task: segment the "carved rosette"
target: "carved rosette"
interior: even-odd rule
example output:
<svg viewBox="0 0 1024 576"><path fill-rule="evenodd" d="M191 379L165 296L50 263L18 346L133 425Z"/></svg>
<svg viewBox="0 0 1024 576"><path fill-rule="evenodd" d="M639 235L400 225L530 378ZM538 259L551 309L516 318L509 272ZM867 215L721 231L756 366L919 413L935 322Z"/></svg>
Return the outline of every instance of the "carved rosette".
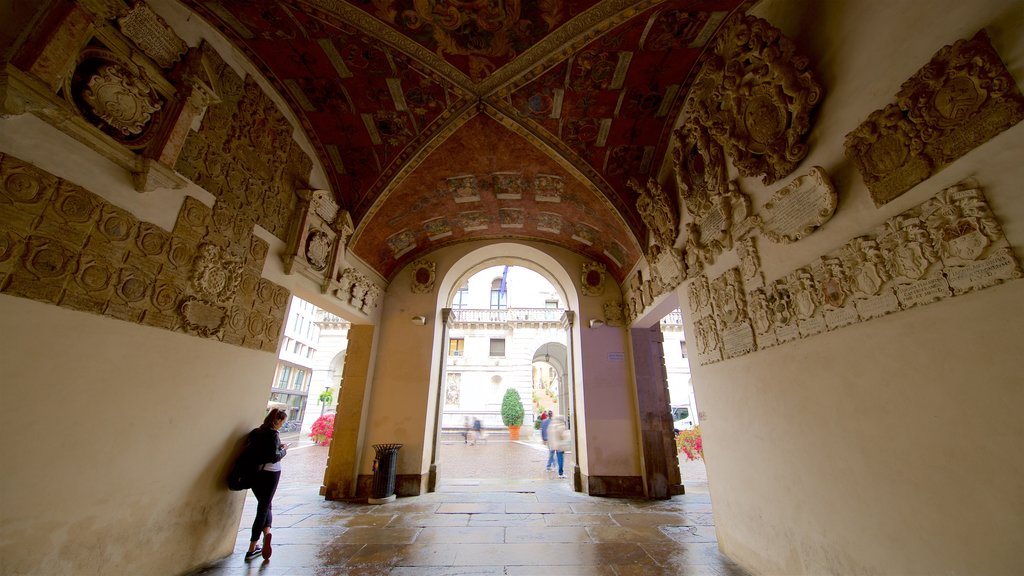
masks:
<svg viewBox="0 0 1024 576"><path fill-rule="evenodd" d="M588 296L600 296L604 290L604 285L607 273L606 267L603 264L595 262L586 262L583 266L581 276L581 287L583 295Z"/></svg>
<svg viewBox="0 0 1024 576"><path fill-rule="evenodd" d="M808 68L808 59L797 53L795 44L765 20L748 15L737 14L726 23L718 34L713 55L709 58L694 84L690 104L691 113L724 147L740 173L745 176L763 175L763 183L770 184L789 174L808 151L804 139L810 128L811 112L821 99L823 90Z"/></svg>
<svg viewBox="0 0 1024 576"><path fill-rule="evenodd" d="M410 286L411 292L419 294L427 294L432 292L436 278L436 263L427 259L418 259L411 264L412 276Z"/></svg>

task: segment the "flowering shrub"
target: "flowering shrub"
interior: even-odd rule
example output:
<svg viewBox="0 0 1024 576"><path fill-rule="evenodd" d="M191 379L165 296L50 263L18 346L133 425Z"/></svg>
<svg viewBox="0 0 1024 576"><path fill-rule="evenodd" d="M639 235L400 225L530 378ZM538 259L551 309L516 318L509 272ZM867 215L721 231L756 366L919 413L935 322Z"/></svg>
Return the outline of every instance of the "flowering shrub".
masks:
<svg viewBox="0 0 1024 576"><path fill-rule="evenodd" d="M678 452L686 455L687 460L691 461L699 459L703 460L704 456L700 427L697 426L689 430L680 430L675 439Z"/></svg>
<svg viewBox="0 0 1024 576"><path fill-rule="evenodd" d="M335 414L326 414L319 417L314 423L311 429L310 438L314 440L316 444L325 446L329 445L333 436Z"/></svg>

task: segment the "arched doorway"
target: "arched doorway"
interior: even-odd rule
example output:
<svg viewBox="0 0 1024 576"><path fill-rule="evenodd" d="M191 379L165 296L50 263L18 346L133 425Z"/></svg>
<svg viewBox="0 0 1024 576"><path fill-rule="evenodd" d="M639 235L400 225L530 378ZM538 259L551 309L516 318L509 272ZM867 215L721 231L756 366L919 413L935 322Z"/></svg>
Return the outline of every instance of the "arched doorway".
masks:
<svg viewBox="0 0 1024 576"><path fill-rule="evenodd" d="M445 328L442 344L444 358L441 389L438 399L440 428L435 445L438 482L477 486L482 481L543 481L555 478L544 469L548 454L540 425L543 412L549 409L563 417L571 413L571 390L564 383L569 381L567 314L561 294L544 275L528 266L490 262L489 266L468 271L468 278L460 280L447 303Z"/></svg>
<svg viewBox="0 0 1024 576"><path fill-rule="evenodd" d="M528 246L500 244L485 247L465 256L452 266L440 283L437 305L441 306L438 336L443 349L436 380L436 426L431 453L428 489L435 490L443 479L453 477L444 470L454 468L451 460L444 457L446 442L469 445L470 441L460 435L468 420L474 422L465 405L459 410L448 410L456 398L464 405L467 377L473 367L469 357L474 348L480 354L484 349L479 342L475 346L467 340L467 332L486 339L487 358L493 363L484 373L469 376L490 389L490 410L483 410L484 432L494 440L511 441L503 420L497 392L503 395L508 390L515 390L522 405L523 419L518 444L532 443L536 461L532 467L515 467L515 471L532 470L542 478L548 453L534 424L540 416L533 398L534 362L544 357L543 345L548 345L548 365L558 376L557 398L563 406L572 406L573 368L571 350L574 337L574 307L578 307L578 298L570 277L562 265L545 253ZM544 280L548 287L547 294L535 295L529 305L517 307L515 299L508 294L509 269L526 269ZM480 300L474 294L475 283L485 287L487 292L487 309L475 309L465 305ZM502 373L492 369L503 365L523 368L511 373ZM471 278L482 272L484 276L474 283ZM502 475L508 477L508 468Z"/></svg>

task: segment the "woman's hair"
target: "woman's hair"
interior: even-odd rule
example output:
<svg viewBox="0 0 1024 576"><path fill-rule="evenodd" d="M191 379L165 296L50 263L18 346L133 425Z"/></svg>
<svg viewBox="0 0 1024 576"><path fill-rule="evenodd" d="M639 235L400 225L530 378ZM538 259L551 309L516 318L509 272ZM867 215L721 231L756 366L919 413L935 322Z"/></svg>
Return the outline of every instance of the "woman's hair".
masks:
<svg viewBox="0 0 1024 576"><path fill-rule="evenodd" d="M285 411L278 408L273 408L267 415L264 420L263 425L267 427L271 427L279 421L288 419L288 415Z"/></svg>

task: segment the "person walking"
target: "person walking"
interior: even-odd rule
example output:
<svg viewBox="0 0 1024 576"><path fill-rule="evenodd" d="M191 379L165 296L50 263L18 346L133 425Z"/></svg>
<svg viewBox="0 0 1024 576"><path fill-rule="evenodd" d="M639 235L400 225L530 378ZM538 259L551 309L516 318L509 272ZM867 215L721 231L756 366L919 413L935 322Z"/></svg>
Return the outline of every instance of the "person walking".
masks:
<svg viewBox="0 0 1024 576"><path fill-rule="evenodd" d="M564 471L564 455L570 444L569 433L564 419L561 415L553 418L548 430L548 444L549 450L553 452L556 458L558 466L558 478L566 478Z"/></svg>
<svg viewBox="0 0 1024 576"><path fill-rule="evenodd" d="M474 445L482 439L482 421L477 417L473 417L473 433L472 440L469 444Z"/></svg>
<svg viewBox="0 0 1024 576"><path fill-rule="evenodd" d="M548 410L542 413L541 418L541 423L540 427L542 440L545 445L548 445L548 432L552 420L553 414L552 410ZM545 470L547 471L551 471L554 465L555 455L553 450L548 446L548 450L549 455Z"/></svg>
<svg viewBox="0 0 1024 576"><path fill-rule="evenodd" d="M272 553L272 503L281 475L281 461L287 453L288 444L280 442L279 431L288 418L287 412L274 407L267 415L262 425L250 433L249 441L258 465L251 489L257 500L256 515L252 526L249 546L245 556L246 561L261 555L264 560L269 560ZM261 534L263 538L262 547L257 544Z"/></svg>

